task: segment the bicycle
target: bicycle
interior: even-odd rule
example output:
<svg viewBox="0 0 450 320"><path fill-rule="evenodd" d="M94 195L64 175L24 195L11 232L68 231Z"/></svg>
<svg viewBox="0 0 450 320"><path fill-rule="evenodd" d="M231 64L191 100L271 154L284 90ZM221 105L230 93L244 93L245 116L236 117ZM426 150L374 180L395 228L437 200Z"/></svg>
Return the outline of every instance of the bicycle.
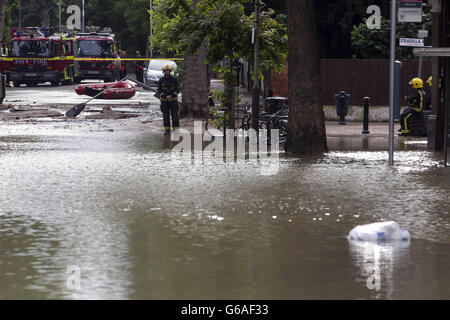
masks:
<svg viewBox="0 0 450 320"><path fill-rule="evenodd" d="M252 117L251 106L247 104L245 105L244 105L242 109L237 109L237 111L239 111L243 113L243 115L239 129L247 130L250 128L249 123L250 118Z"/></svg>
<svg viewBox="0 0 450 320"><path fill-rule="evenodd" d="M286 140L287 135L288 111L288 106L284 106L278 111L272 114L263 111L258 118L258 129L267 129L267 140L268 144L271 144L271 129L279 129L279 142L283 144ZM252 128L252 123L253 117L250 110L243 119L240 129L247 130Z"/></svg>

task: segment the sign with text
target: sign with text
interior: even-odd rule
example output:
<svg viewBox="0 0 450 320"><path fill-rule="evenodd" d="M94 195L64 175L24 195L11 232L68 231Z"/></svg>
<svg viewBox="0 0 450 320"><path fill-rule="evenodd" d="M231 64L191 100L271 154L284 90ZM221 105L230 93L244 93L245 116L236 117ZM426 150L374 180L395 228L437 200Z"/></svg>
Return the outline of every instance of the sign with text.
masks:
<svg viewBox="0 0 450 320"><path fill-rule="evenodd" d="M422 0L399 0L398 5L398 22L421 22L422 20Z"/></svg>
<svg viewBox="0 0 450 320"><path fill-rule="evenodd" d="M424 38L428 37L428 30L418 30L418 37L420 38Z"/></svg>
<svg viewBox="0 0 450 320"><path fill-rule="evenodd" d="M400 46L417 47L424 47L424 39L410 38L400 38L399 40L399 44Z"/></svg>

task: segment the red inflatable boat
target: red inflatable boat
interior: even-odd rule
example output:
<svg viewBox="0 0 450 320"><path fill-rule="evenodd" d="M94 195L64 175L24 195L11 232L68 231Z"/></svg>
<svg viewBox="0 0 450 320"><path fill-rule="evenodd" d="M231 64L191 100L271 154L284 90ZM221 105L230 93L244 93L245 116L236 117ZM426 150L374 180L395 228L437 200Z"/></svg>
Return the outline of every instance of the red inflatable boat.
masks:
<svg viewBox="0 0 450 320"><path fill-rule="evenodd" d="M135 94L135 88L130 84L126 81L121 81L111 88L107 90L97 97L97 99L127 99L133 97ZM116 83L114 82L110 83L105 83L83 84L79 85L74 89L78 95L87 95L93 97L114 84Z"/></svg>

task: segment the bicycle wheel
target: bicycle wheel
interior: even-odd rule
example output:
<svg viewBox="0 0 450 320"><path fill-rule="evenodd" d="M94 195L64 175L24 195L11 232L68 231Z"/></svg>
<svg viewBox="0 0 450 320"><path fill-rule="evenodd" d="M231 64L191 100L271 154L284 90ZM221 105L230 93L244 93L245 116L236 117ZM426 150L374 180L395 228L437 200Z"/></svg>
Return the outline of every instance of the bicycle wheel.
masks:
<svg viewBox="0 0 450 320"><path fill-rule="evenodd" d="M277 122L277 126L280 131L280 136L285 136L287 135L288 125L288 120L286 119L279 119Z"/></svg>
<svg viewBox="0 0 450 320"><path fill-rule="evenodd" d="M250 123L251 119L251 115L247 115L242 119L240 129L242 129L246 131L249 129L250 129L251 125L250 127L251 121Z"/></svg>

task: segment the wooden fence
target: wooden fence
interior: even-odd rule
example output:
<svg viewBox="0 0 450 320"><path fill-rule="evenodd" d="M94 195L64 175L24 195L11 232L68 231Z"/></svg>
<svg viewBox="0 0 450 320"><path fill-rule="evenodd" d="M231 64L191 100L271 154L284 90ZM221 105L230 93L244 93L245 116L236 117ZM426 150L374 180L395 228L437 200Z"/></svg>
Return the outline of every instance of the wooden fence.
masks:
<svg viewBox="0 0 450 320"><path fill-rule="evenodd" d="M367 59L321 59L321 72L323 95L323 103L327 105L335 105L334 94L344 91L351 94L350 105L362 105L363 97L369 96L371 105L385 106L389 104L389 60ZM408 83L411 79L417 76L418 68L418 60L402 60L402 97L409 94ZM279 75L274 74L272 81L274 95L287 96L287 68L283 74ZM422 77L425 86L426 79L431 75L431 60L424 60L422 66Z"/></svg>

